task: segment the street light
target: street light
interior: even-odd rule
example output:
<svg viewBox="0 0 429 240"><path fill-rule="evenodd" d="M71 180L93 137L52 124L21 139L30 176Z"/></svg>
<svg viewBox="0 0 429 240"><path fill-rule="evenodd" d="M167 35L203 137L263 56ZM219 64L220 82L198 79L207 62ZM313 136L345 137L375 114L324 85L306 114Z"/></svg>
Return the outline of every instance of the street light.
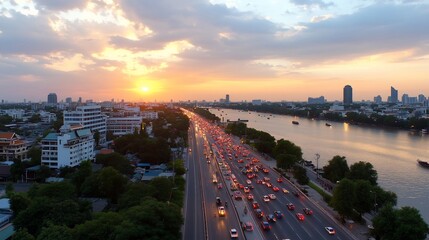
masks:
<svg viewBox="0 0 429 240"><path fill-rule="evenodd" d="M319 178L319 174L318 161L320 157L320 154L316 153L315 155L316 159L316 165L317 163L316 167L316 171L317 179Z"/></svg>
<svg viewBox="0 0 429 240"><path fill-rule="evenodd" d="M371 191L369 192L374 194L374 211L377 212L377 205L376 196L376 192L375 191Z"/></svg>

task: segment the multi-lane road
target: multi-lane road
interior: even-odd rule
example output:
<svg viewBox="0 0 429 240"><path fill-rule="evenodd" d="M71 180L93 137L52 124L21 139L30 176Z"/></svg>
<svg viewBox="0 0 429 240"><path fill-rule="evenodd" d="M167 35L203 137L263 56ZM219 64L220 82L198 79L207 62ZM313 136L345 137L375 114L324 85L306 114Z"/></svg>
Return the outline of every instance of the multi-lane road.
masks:
<svg viewBox="0 0 429 240"><path fill-rule="evenodd" d="M192 122L189 134L189 153L187 161L187 187L186 191L184 239L230 239L229 231L233 228L237 229L240 239L292 239L297 240L320 239L354 239L353 235L310 199L301 193L289 182L281 177L282 182L277 182L279 175L258 159L258 155L247 149L216 126L208 123L192 113L188 113ZM235 176L237 183L247 186L246 182L250 180L253 187L250 191L259 205L259 209L265 214L262 218L258 218L254 212L252 201L247 200L247 194L240 187L239 190L243 196L243 200L234 200L232 196L233 192L230 187L233 180L230 176ZM266 220L266 216L278 210L283 214L283 218L270 223L271 230L263 230L260 223ZM225 200L229 203L224 217L219 216L216 197L220 197L224 206ZM252 232L242 231L240 222L250 222L255 226ZM263 196L274 193L276 199L264 203ZM251 168L256 177L249 179L248 174L242 172ZM326 231L325 227L331 227L335 228L335 234L331 235ZM313 215L306 215L302 209L308 208L313 211ZM295 209L290 211L287 207L288 203L294 204ZM221 189L213 180L213 176L217 178L218 183L223 184ZM298 219L297 212L304 215L304 221ZM241 210L245 208L249 211L246 215ZM274 191L272 186L278 187L280 191ZM264 177L271 180L260 182ZM263 168L268 169L267 173L262 172ZM290 193L284 193L281 189L285 189ZM292 192L299 192L298 197ZM256 166L260 167L256 173ZM267 186L269 181L271 187Z"/></svg>

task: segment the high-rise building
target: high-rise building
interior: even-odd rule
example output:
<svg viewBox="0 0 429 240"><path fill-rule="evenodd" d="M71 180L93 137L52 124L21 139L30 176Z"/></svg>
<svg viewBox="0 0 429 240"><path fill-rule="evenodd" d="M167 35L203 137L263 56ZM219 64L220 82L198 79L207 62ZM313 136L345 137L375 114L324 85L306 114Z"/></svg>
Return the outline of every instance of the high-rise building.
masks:
<svg viewBox="0 0 429 240"><path fill-rule="evenodd" d="M229 94L226 94L225 103L230 103L230 98Z"/></svg>
<svg viewBox="0 0 429 240"><path fill-rule="evenodd" d="M86 129L90 129L94 134L97 130L100 136L99 143L104 143L106 140L107 118L104 114L101 113L101 105L91 104L89 105L78 106L75 111L64 111L63 117L64 121L64 125L76 125L80 124Z"/></svg>
<svg viewBox="0 0 429 240"><path fill-rule="evenodd" d="M419 94L418 97L418 102L420 103L424 103L422 102L426 101L426 98L423 94Z"/></svg>
<svg viewBox="0 0 429 240"><path fill-rule="evenodd" d="M56 93L49 93L47 99L47 103L51 105L56 105L57 103L57 97Z"/></svg>
<svg viewBox="0 0 429 240"><path fill-rule="evenodd" d="M66 103L71 104L72 102L72 98L71 97L67 97L65 101Z"/></svg>
<svg viewBox="0 0 429 240"><path fill-rule="evenodd" d="M374 97L374 102L377 104L381 104L382 102L382 98L379 94L378 96Z"/></svg>
<svg viewBox="0 0 429 240"><path fill-rule="evenodd" d="M393 103L397 103L398 101L398 90L397 90L393 87L391 85L391 90L390 101L388 102Z"/></svg>
<svg viewBox="0 0 429 240"><path fill-rule="evenodd" d="M346 85L343 90L343 101L344 105L349 105L353 103L353 99L352 88L350 85Z"/></svg>
<svg viewBox="0 0 429 240"><path fill-rule="evenodd" d="M409 104L409 98L408 94L403 94L402 97L402 104L406 105Z"/></svg>

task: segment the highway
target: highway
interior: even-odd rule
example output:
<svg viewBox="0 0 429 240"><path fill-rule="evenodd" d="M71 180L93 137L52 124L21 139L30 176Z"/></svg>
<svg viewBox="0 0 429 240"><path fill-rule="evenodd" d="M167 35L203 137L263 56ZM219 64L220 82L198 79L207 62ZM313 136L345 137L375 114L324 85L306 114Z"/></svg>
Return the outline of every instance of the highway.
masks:
<svg viewBox="0 0 429 240"><path fill-rule="evenodd" d="M207 238L201 238L201 232L195 237L186 234L191 229L185 228L185 239L229 239L229 229L235 228L239 231L240 239L244 239L240 227L240 221L251 221L254 225L254 232L244 232L246 239L291 239L295 240L322 239L355 239L353 235L315 203L297 190L287 179L281 178L282 182L277 182L279 175L263 163L258 157L259 155L247 149L238 142L218 128L198 118L194 118L197 123L192 128L191 146L192 152L190 156L188 178L195 174L201 179L201 194L197 194L198 184L195 179L188 184L189 189L195 188L195 195L200 195L201 202L198 207L197 196L192 197L187 194L187 199L196 198L192 204L187 200L185 220L187 226L189 221L197 226L198 230L194 229L194 233L207 231ZM246 199L240 200L232 200L230 186L233 181L223 177L229 173L237 178L237 182L247 186L246 180L251 181L254 188L250 190L259 204L259 208L264 212L265 216L260 219L254 213L252 202ZM283 218L278 220L274 223L270 222L271 230L264 231L260 224L262 220L266 221L266 215L273 213L280 210L283 214ZM217 208L215 201L216 196L230 203L225 217L218 217ZM267 184L257 183L257 180L261 180L265 177L269 178L272 185L278 187L280 191L275 192L272 187L268 187ZM189 214L201 214L206 221L203 228L200 221L193 219L188 219ZM255 177L250 180L247 174L243 174L241 170L246 169L246 165L253 170ZM263 195L275 194L276 199L268 202L263 202ZM222 184L224 188L218 189L216 184L212 183L213 173ZM324 229L329 226L334 228L336 233L332 236ZM302 209L308 208L313 211L313 215L306 215ZM285 204L291 203L295 206L295 210L289 210ZM298 220L296 213L304 214L304 221ZM245 206L249 211L245 216L240 209L244 209ZM189 206L193 206L195 211L190 213ZM197 213L199 208L204 209L203 213ZM261 172L263 168L268 169L268 173ZM241 189L242 196L248 196ZM235 205L237 212L233 209L231 203ZM298 197L292 192L299 192ZM219 163L224 166L221 171ZM290 192L284 193L283 188ZM259 167L259 171L255 172L257 166ZM253 159L256 163L251 163Z"/></svg>

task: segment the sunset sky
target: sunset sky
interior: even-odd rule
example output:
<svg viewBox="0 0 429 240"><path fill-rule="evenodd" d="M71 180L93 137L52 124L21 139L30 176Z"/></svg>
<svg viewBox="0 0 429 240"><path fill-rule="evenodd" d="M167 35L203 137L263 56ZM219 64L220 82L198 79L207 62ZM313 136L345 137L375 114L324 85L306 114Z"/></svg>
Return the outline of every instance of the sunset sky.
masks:
<svg viewBox="0 0 429 240"><path fill-rule="evenodd" d="M359 101L381 95L385 102L392 86L399 90L399 97L405 92L414 97L421 93L429 97L429 1L408 0L246 0L12 0L2 0L0 4L0 98L9 101L45 101L49 92L56 92L60 101L71 96L75 101L79 97L96 101L107 100L146 101L217 100L230 93L231 101L251 100L255 99L301 101L322 95L329 100L342 100L342 88L349 83L353 88L354 100Z"/></svg>

